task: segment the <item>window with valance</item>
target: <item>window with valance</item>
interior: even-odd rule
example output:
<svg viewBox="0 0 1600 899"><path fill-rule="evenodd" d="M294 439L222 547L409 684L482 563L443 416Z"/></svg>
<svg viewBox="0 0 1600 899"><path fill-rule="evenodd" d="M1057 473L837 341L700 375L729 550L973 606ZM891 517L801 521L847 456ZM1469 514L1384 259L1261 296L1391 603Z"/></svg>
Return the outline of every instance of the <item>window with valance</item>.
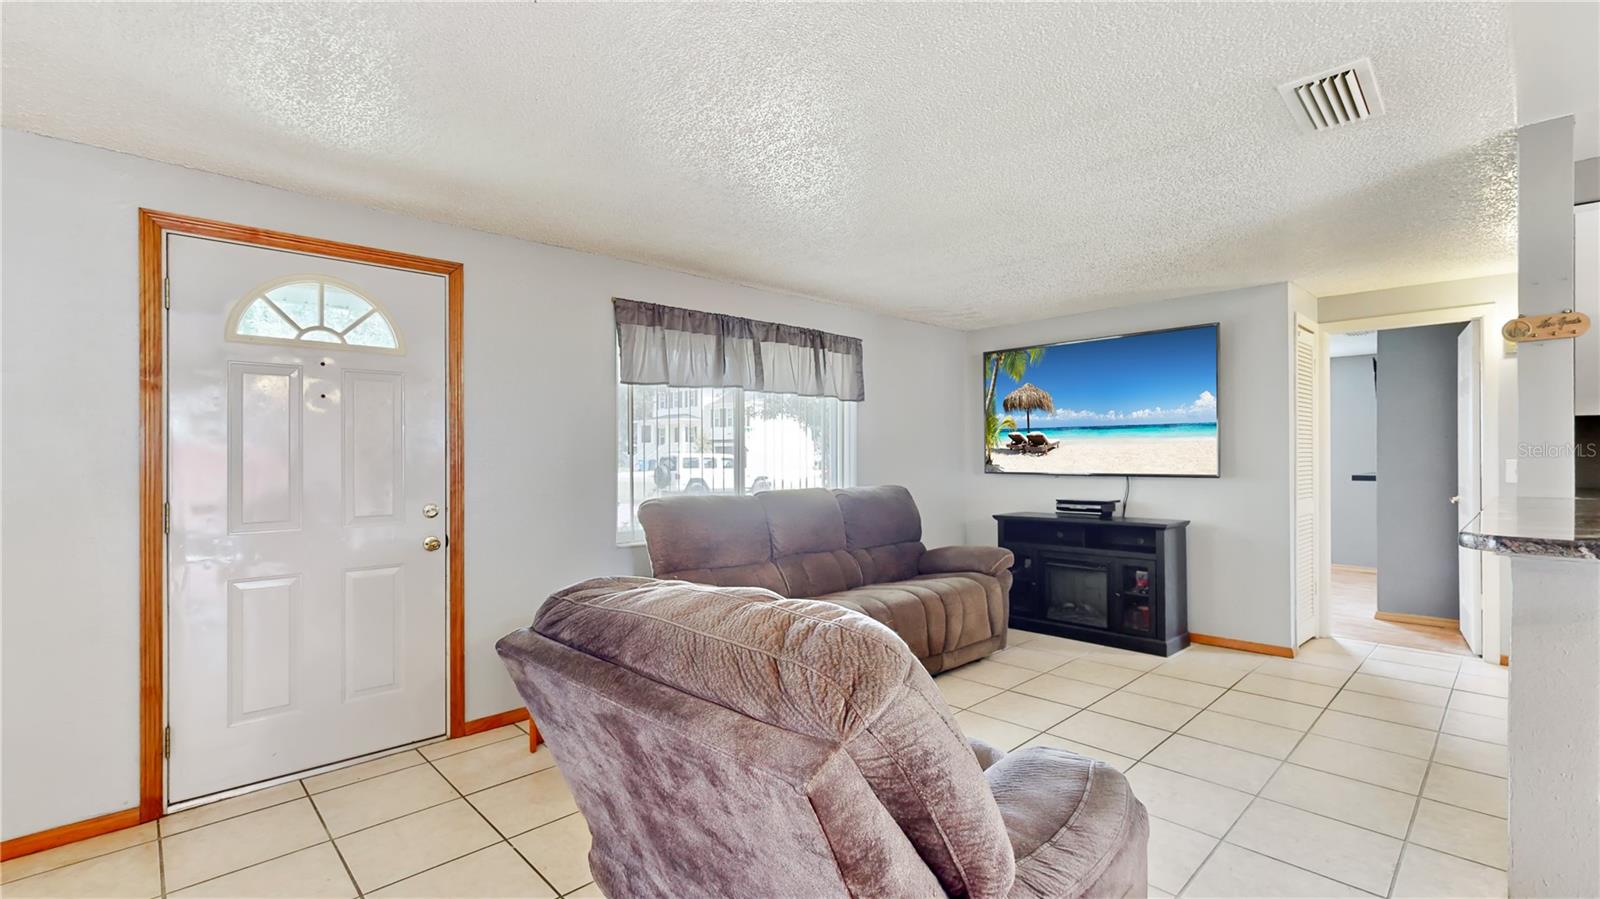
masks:
<svg viewBox="0 0 1600 899"><path fill-rule="evenodd" d="M636 517L637 505L650 497L680 494L746 494L768 489L847 486L854 483L856 407L864 398L861 339L806 328L616 298L614 308L619 363L618 418L617 543L632 544L644 539Z"/></svg>

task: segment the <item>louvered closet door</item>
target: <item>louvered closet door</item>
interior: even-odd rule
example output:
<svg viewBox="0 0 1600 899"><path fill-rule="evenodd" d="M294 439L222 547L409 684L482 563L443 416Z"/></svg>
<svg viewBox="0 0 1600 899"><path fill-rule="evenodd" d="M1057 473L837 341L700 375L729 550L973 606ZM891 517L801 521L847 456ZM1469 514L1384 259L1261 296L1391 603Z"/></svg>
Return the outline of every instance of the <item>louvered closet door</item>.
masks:
<svg viewBox="0 0 1600 899"><path fill-rule="evenodd" d="M1294 401L1294 571L1297 645L1316 636L1320 601L1317 571L1317 494L1315 452L1317 336L1311 329L1296 325Z"/></svg>

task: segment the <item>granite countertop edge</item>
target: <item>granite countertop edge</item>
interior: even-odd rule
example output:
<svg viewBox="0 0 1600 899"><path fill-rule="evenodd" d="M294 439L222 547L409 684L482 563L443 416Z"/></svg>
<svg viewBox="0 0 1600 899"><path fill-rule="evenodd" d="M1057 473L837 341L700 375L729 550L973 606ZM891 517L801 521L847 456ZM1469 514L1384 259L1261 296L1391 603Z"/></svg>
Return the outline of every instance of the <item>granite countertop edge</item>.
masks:
<svg viewBox="0 0 1600 899"><path fill-rule="evenodd" d="M1458 544L1467 548L1507 555L1600 561L1600 498L1578 497L1571 499L1545 498L1508 499L1489 503L1458 535Z"/></svg>
<svg viewBox="0 0 1600 899"><path fill-rule="evenodd" d="M1465 531L1460 533L1458 542L1462 547L1505 555L1536 556L1588 560L1600 560L1600 541L1546 539L1470 533Z"/></svg>

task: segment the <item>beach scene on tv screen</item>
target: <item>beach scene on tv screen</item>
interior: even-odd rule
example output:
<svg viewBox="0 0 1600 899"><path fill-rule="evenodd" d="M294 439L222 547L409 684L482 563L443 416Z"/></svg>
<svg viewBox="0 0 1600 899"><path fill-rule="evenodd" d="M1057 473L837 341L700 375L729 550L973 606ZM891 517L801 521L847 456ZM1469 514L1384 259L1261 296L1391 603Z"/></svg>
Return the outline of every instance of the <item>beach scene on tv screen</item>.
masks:
<svg viewBox="0 0 1600 899"><path fill-rule="evenodd" d="M1217 389L1217 326L1203 326L993 352L984 355L985 470L1000 473L1214 476L1218 474Z"/></svg>

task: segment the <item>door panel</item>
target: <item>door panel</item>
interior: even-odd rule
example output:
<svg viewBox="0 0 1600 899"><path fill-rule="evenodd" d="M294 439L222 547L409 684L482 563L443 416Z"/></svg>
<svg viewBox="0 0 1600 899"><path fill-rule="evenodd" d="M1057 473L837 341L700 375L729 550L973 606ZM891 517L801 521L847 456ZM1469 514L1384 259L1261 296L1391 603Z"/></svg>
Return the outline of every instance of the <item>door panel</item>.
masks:
<svg viewBox="0 0 1600 899"><path fill-rule="evenodd" d="M299 511L302 492L301 397L299 366L237 363L229 365L229 427L228 498L230 533L239 534L255 531L296 529L300 526Z"/></svg>
<svg viewBox="0 0 1600 899"><path fill-rule="evenodd" d="M403 614L403 586L402 571L398 566L346 572L345 677L348 699L400 687L403 638L401 623Z"/></svg>
<svg viewBox="0 0 1600 899"><path fill-rule="evenodd" d="M1294 416L1294 491L1293 495L1296 646L1317 636L1320 604L1318 566L1318 516L1316 466L1316 409L1317 334L1305 326L1297 324L1295 350Z"/></svg>
<svg viewBox="0 0 1600 899"><path fill-rule="evenodd" d="M343 428L341 481L345 500L345 520L347 524L373 524L396 523L402 513L398 503L404 497L404 378L395 372L347 371L343 374Z"/></svg>
<svg viewBox="0 0 1600 899"><path fill-rule="evenodd" d="M228 685L230 693L230 724L291 710L293 706L293 680L292 639L298 576L239 581L229 585L228 631Z"/></svg>
<svg viewBox="0 0 1600 899"><path fill-rule="evenodd" d="M180 802L443 734L446 727L447 553L424 550L425 537L445 539L448 514L424 518L424 506L446 507L447 287L443 277L181 235L166 236L171 305L167 326L170 533L168 539L168 801Z"/></svg>

